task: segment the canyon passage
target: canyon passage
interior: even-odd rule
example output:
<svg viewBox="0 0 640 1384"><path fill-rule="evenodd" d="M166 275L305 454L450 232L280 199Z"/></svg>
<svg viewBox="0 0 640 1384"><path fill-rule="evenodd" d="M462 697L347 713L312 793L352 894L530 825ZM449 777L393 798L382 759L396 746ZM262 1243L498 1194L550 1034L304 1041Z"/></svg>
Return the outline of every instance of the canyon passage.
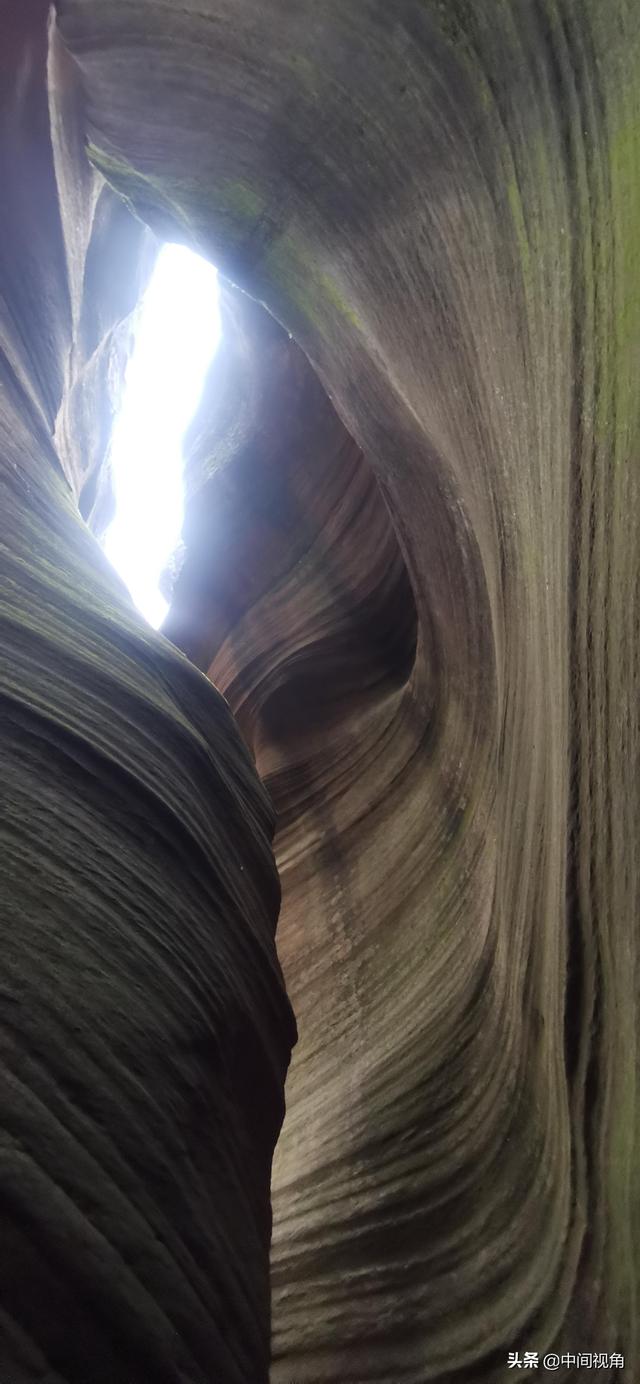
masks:
<svg viewBox="0 0 640 1384"><path fill-rule="evenodd" d="M0 1384L496 1384L524 1369L566 1380L639 1380L637 1139L639 735L640 7L636 0L65 0L0 0L0 51ZM113 507L109 452L139 305L162 244L188 245L219 269L223 336L185 440L185 513L181 541L165 575L169 610L159 633L148 626L100 547Z"/></svg>

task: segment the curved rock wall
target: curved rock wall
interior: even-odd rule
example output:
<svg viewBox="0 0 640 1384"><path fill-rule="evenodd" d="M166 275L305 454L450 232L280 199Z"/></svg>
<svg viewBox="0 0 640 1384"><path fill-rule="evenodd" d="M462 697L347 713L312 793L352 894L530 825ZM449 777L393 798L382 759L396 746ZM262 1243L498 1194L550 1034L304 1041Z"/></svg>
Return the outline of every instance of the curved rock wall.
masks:
<svg viewBox="0 0 640 1384"><path fill-rule="evenodd" d="M230 689L256 740L259 762L284 807L278 846L285 894L280 946L302 1033L275 1176L273 1381L502 1379L508 1349L623 1350L632 1369L636 1344L637 1203L632 1185L635 1134L638 871L637 377L640 313L637 247L640 12L624 0L397 0L323 0L190 0L176 8L153 0L60 0L60 26L83 76L92 160L160 234L181 233L283 322L312 361L350 436L373 470L392 519L416 601L417 645L412 671L369 700L367 684L328 726L301 715L297 666L318 676L323 623L340 626L339 601L325 618L313 575L305 592L275 569L272 595L246 589L234 611L216 584L190 644ZM282 673L265 669L277 621L283 633ZM258 684L265 677L286 714L269 715Z"/></svg>
<svg viewBox="0 0 640 1384"><path fill-rule="evenodd" d="M130 276L113 285L113 229L122 214L114 194L101 188L85 202L83 165L76 169L54 118L52 145L45 78L47 6L32 1L4 16L0 66L0 159L4 191L0 212L0 1156L0 1378L8 1384L38 1380L58 1384L265 1382L269 1370L270 1161L283 1113L283 1085L294 1029L273 944L280 894L270 844L274 816L228 708L204 677L137 616L79 513L61 462L79 492L83 488L82 429L100 430L96 413L105 376L91 373L92 354L135 301L141 226L125 231ZM87 390L86 414L73 402L66 415L73 447L58 457L53 442L55 423L73 390ZM74 194L88 221L72 215ZM100 208L110 205L107 237Z"/></svg>
<svg viewBox="0 0 640 1384"><path fill-rule="evenodd" d="M63 283L67 286L70 342L64 356L63 390L54 433L56 449L65 474L77 496L81 513L95 533L102 537L112 517L113 501L109 463L109 450L114 420L119 406L126 365L132 345L136 311L155 259L159 242L86 159L84 102L79 74L51 22L47 58L47 89L51 148L64 256Z"/></svg>

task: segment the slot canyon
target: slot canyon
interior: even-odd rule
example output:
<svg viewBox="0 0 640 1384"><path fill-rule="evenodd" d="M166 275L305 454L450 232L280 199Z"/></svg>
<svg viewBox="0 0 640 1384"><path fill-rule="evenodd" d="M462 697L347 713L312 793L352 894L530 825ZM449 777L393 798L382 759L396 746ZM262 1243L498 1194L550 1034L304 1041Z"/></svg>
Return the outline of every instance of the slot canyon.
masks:
<svg viewBox="0 0 640 1384"><path fill-rule="evenodd" d="M0 1384L497 1384L512 1377L639 1382L637 1087L640 797L640 3L627 0L61 0L0 0L0 1111ZM139 614L100 545L114 508L109 450L141 298L162 244L185 244L219 269L222 337L186 438L182 540L164 574L169 610L158 633Z"/></svg>

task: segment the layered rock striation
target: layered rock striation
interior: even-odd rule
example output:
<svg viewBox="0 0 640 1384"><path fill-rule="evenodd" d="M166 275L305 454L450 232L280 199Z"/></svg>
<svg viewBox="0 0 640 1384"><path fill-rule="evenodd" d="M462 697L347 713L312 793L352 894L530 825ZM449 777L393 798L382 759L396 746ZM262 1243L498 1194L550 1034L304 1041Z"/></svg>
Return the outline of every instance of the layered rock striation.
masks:
<svg viewBox="0 0 640 1384"><path fill-rule="evenodd" d="M282 907L277 944L300 1030L274 1172L272 1384L459 1384L503 1379L509 1350L624 1353L627 1379L637 1371L636 1101L638 857L638 477L640 15L626 0L359 0L185 0L60 0L45 85L45 8L32 0L6 26L0 158L8 194L1 211L4 692L7 805L3 813L5 1152L0 1184L9 1252L0 1287L5 1372L16 1378L102 1379L264 1381L268 1366L269 1161L282 1114L282 1083L293 1032L273 943L278 890L268 846L272 812L229 711L201 673L222 688L275 806ZM133 309L156 235L179 237L211 257L226 277L226 339L191 437L184 555L165 631L191 661L142 628L80 519L68 481L100 528L104 448ZM125 273L108 270L116 239Z"/></svg>
<svg viewBox="0 0 640 1384"><path fill-rule="evenodd" d="M87 164L78 134L74 69L53 36L47 84L47 6L31 0L20 9L4 7L0 95L0 158L4 188L0 219L0 922L0 1378L76 1384L267 1380L269 1349L270 1167L283 1110L283 1082L295 1030L273 944L280 892L271 850L273 811L225 702L181 654L143 625L81 516L77 504L103 460L107 417L119 385L127 324L148 260L148 234Z"/></svg>
<svg viewBox="0 0 640 1384"><path fill-rule="evenodd" d="M235 582L216 557L216 506L206 510L214 555L193 582L199 614L178 584L168 629L226 689L281 812L277 848L284 889L280 949L301 1032L275 1175L273 1382L502 1379L508 1349L624 1352L631 1370L636 1352L637 1210L634 1196L638 875L637 370L640 318L637 252L640 21L635 6L586 0L418 0L306 3L210 0L170 7L155 0L61 0L60 29L82 75L92 161L158 233L183 235L283 324L312 363L347 435L329 414L279 461L270 423L247 460L244 413L222 425L227 459L205 491L223 504L224 530L238 547ZM279 518L255 518L268 490Z"/></svg>

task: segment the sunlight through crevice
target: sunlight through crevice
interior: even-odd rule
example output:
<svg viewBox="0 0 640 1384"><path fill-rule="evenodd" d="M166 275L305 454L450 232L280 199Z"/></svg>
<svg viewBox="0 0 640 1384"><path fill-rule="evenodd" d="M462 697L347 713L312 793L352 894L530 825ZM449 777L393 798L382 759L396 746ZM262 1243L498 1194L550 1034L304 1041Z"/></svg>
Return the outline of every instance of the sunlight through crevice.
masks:
<svg viewBox="0 0 640 1384"><path fill-rule="evenodd" d="M183 518L183 436L198 406L206 373L220 337L217 273L213 266L181 245L165 245L161 250L139 311L134 349L127 369L121 409L113 428L111 455L116 511L105 537L105 551L128 587L136 606L154 627L159 627L169 607L159 588L160 576L180 537Z"/></svg>

